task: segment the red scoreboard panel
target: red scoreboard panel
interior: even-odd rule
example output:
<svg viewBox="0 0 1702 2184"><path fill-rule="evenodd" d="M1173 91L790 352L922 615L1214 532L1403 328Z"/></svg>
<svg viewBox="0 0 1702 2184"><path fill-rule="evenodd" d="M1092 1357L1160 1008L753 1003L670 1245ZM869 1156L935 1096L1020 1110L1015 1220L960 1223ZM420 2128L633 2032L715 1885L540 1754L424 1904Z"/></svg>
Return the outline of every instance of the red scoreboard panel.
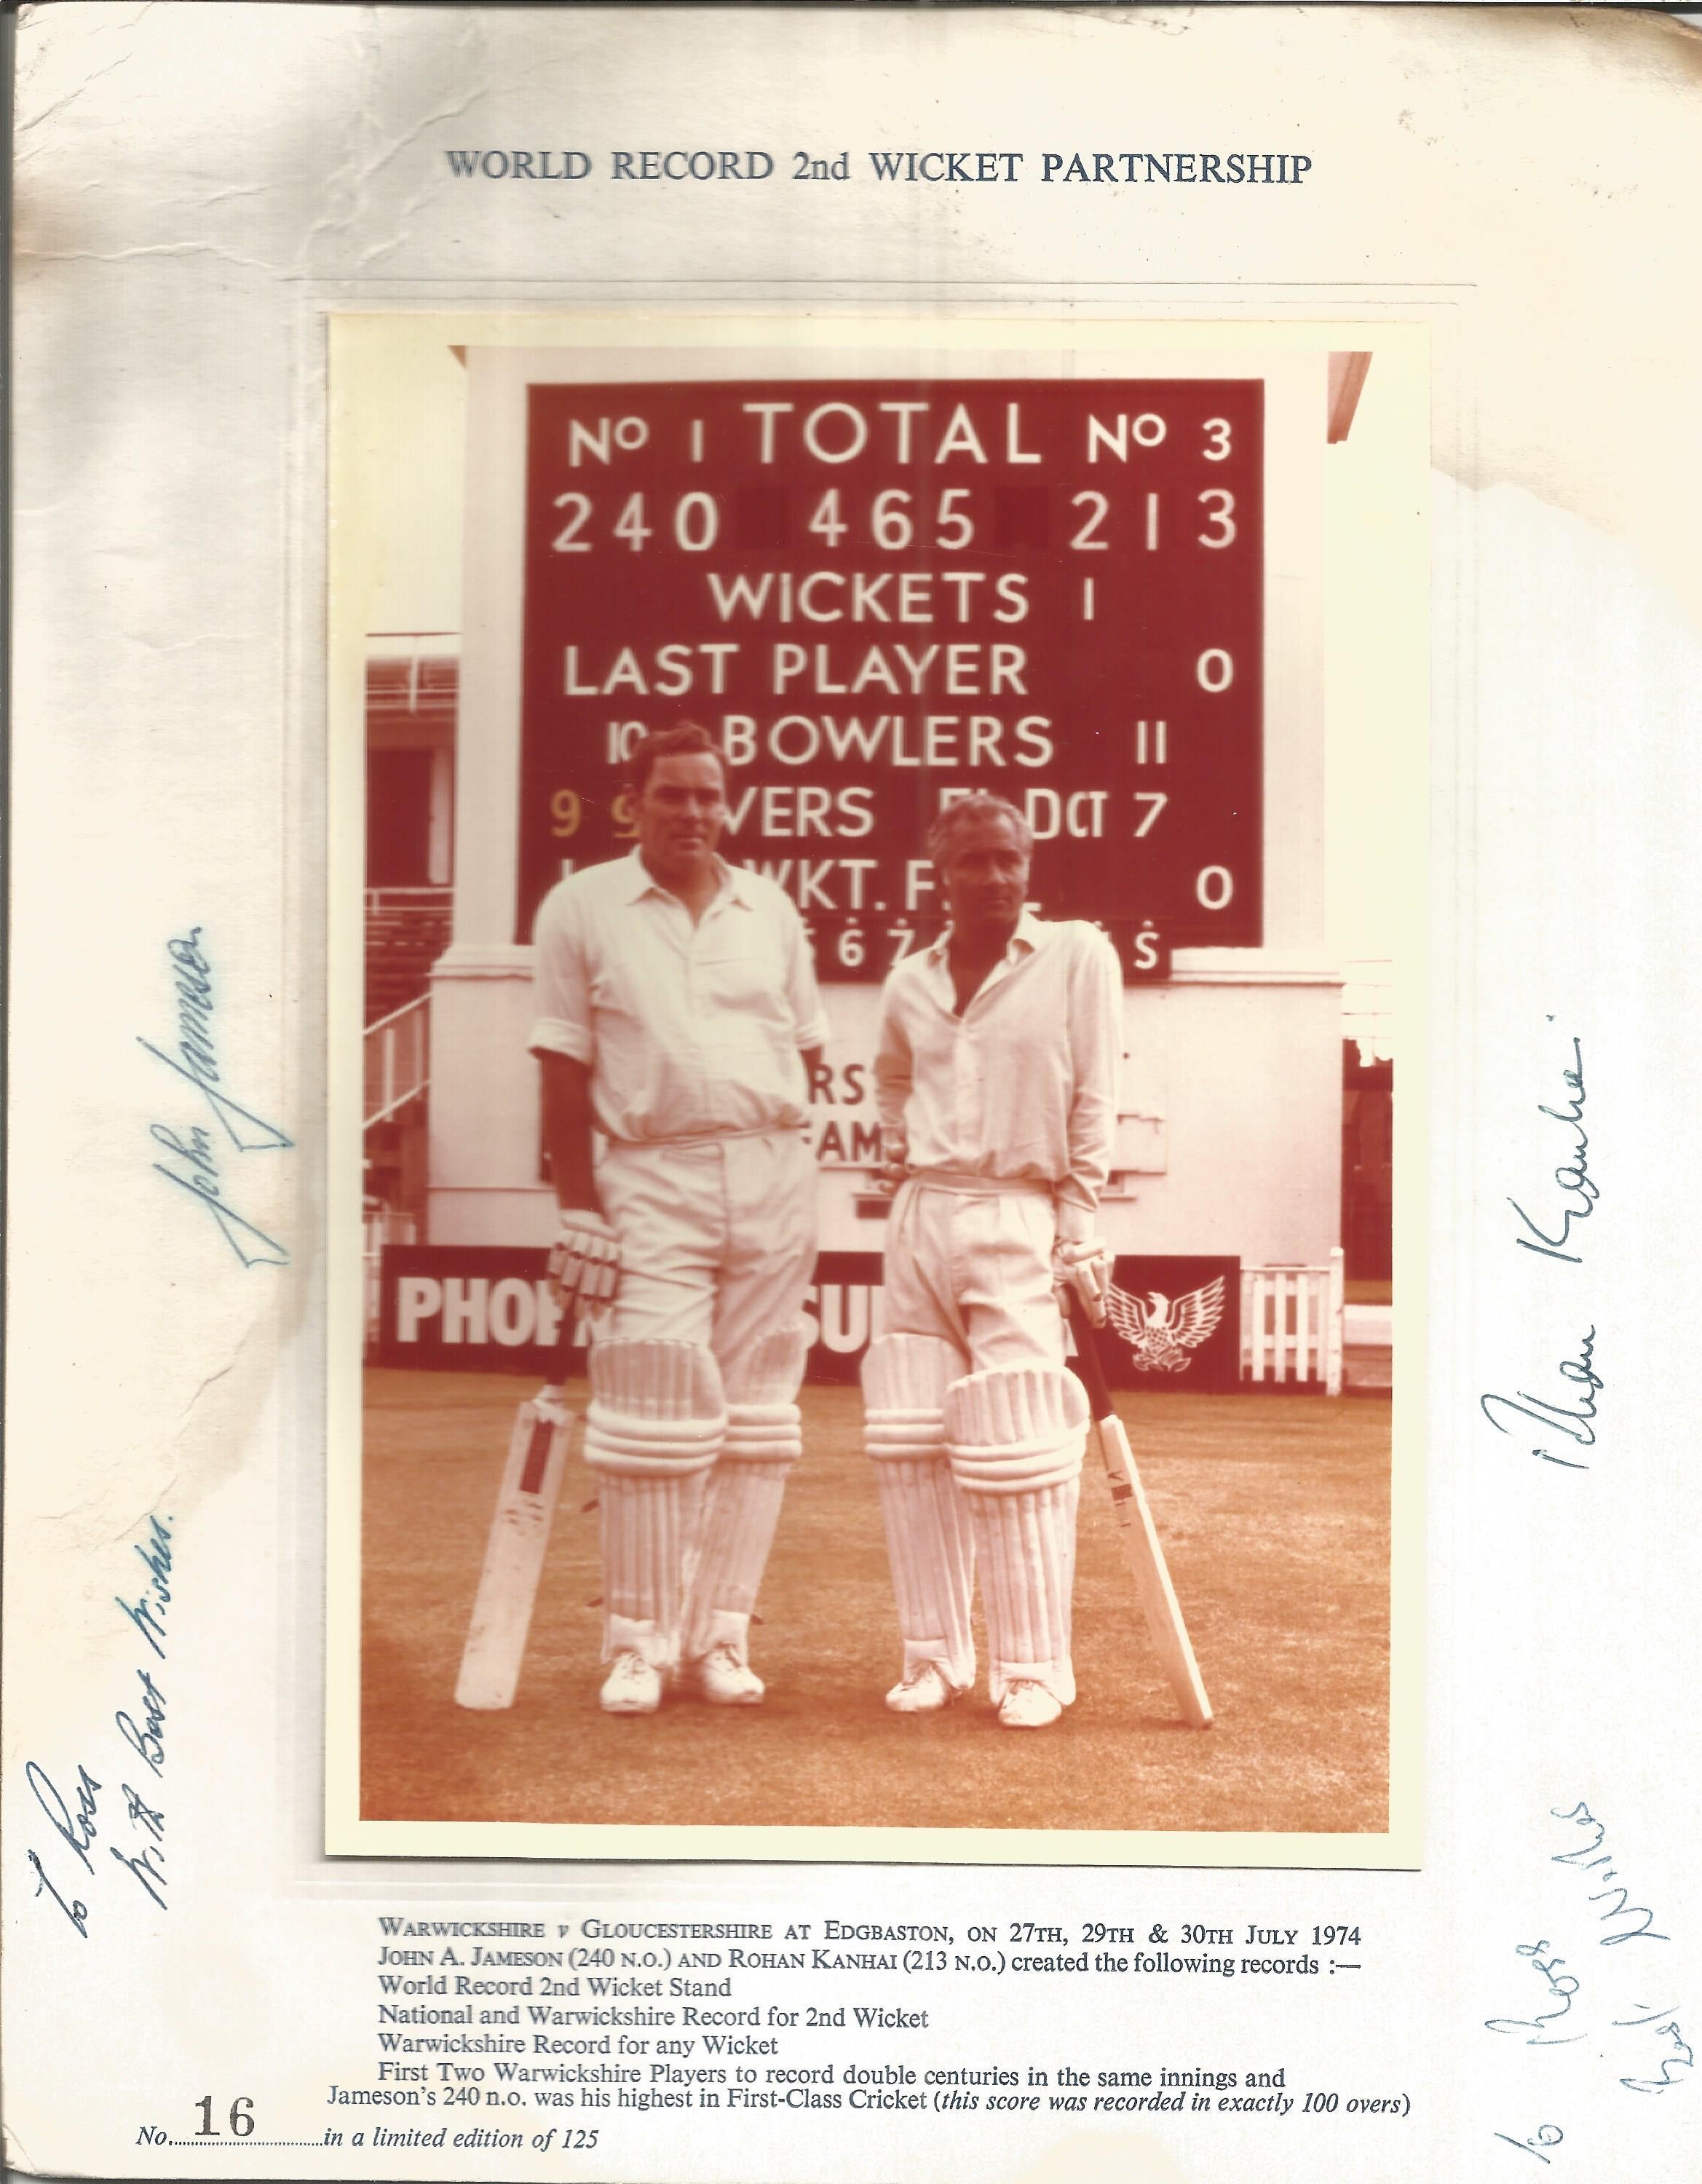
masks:
<svg viewBox="0 0 1702 2184"><path fill-rule="evenodd" d="M1258 944L1261 936L1263 388L1259 380L1053 380L535 385L529 391L518 939L563 867L622 853L635 837L623 760L637 734L695 719L726 752L730 819L721 852L775 877L800 905L824 980L876 978L941 922L925 833L942 804L974 787L994 789L1026 811L1037 835L1031 894L1045 916L1096 919L1113 935L1129 979L1165 976L1175 946Z"/></svg>

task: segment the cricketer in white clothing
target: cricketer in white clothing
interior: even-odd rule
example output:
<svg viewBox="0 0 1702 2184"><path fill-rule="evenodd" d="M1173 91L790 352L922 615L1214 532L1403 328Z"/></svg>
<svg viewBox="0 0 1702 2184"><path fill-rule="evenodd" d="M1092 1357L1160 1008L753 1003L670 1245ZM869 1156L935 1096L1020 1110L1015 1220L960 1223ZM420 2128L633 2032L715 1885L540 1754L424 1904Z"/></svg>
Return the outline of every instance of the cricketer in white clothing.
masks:
<svg viewBox="0 0 1702 2184"><path fill-rule="evenodd" d="M884 1139L898 1186L885 1252L883 1332L865 1358L865 1432L889 1546L904 1652L904 1676L887 1702L901 1713L936 1711L974 1684L970 1611L976 1561L982 1570L992 1697L1006 1727L1048 1726L1076 1696L1070 1638L1076 1515L1088 1408L1080 1384L1066 1369L1058 1285L1071 1284L1101 1323L1110 1264L1094 1231L1115 1138L1121 980L1111 944L1091 924L1044 922L1025 909L1032 836L1019 811L980 792L943 811L929 840L952 924L934 945L895 967L885 988L875 1077Z"/></svg>
<svg viewBox="0 0 1702 2184"><path fill-rule="evenodd" d="M647 738L633 755L638 842L630 856L571 874L544 899L535 925L536 1019L529 1043L542 1061L545 1137L561 1212L552 1272L565 1310L590 1313L592 1338L585 1460L598 1472L604 1607L605 1711L652 1713L670 1674L717 1704L756 1703L765 1687L748 1664L748 1628L791 1464L802 1451L797 1398L809 1338L801 1310L815 1253L815 1169L806 1133L809 1073L826 1037L807 939L793 902L769 879L728 866L715 852L726 816L721 760L706 730L690 724ZM593 1158L593 1124L606 1143Z"/></svg>

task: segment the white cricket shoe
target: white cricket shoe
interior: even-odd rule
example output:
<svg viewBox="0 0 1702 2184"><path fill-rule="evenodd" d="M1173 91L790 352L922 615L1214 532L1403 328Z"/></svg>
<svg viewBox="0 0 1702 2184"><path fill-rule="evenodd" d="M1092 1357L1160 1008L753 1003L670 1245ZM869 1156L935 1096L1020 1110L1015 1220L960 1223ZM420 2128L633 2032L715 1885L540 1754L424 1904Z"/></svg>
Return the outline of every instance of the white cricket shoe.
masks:
<svg viewBox="0 0 1702 2184"><path fill-rule="evenodd" d="M1007 1688L998 1710L1000 1726L1015 1729L1039 1729L1051 1724L1060 1718L1064 1708L1052 1691L1037 1680L1022 1679L1013 1681Z"/></svg>
<svg viewBox="0 0 1702 2184"><path fill-rule="evenodd" d="M619 1652L601 1688L599 1702L603 1711L615 1714L641 1714L656 1712L662 1696L662 1678L659 1671L635 1650Z"/></svg>
<svg viewBox="0 0 1702 2184"><path fill-rule="evenodd" d="M944 1709L957 1696L937 1662L928 1660L909 1670L902 1680L887 1693L884 1701L888 1708L899 1713L926 1713Z"/></svg>
<svg viewBox="0 0 1702 2184"><path fill-rule="evenodd" d="M766 1689L761 1679L741 1659L733 1646L726 1643L715 1646L691 1665L698 1693L709 1703L725 1706L759 1704Z"/></svg>

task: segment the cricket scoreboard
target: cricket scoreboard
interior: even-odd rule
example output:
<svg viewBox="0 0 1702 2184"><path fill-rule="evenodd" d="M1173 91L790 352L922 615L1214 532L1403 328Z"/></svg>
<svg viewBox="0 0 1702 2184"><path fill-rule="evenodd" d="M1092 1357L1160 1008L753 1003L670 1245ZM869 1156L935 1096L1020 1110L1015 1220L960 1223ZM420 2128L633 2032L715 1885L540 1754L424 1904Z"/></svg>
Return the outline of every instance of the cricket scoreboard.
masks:
<svg viewBox="0 0 1702 2184"><path fill-rule="evenodd" d="M1165 978L1174 948L1261 943L1264 390L1260 379L1032 378L534 384L527 391L517 933L526 941L539 901L565 869L625 851L637 836L626 763L637 738L692 718L708 728L725 755L729 815L721 854L777 880L799 905L824 981L874 980L939 928L943 909L924 838L941 807L976 788L994 790L1025 811L1037 837L1030 894L1043 916L1093 918L1111 933L1129 981Z"/></svg>

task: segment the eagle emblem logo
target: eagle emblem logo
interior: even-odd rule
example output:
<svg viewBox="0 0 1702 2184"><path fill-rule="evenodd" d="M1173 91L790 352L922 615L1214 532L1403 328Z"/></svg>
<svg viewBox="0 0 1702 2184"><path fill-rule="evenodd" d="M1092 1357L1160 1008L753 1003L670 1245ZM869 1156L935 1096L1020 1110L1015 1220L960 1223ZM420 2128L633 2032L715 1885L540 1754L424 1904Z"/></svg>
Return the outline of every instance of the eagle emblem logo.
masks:
<svg viewBox="0 0 1702 2184"><path fill-rule="evenodd" d="M1192 1352L1202 1346L1219 1326L1224 1310L1224 1278L1221 1275L1199 1288L1173 1299L1157 1290L1138 1295L1110 1285L1106 1309L1111 1325L1127 1345L1137 1370L1185 1371L1192 1362Z"/></svg>

